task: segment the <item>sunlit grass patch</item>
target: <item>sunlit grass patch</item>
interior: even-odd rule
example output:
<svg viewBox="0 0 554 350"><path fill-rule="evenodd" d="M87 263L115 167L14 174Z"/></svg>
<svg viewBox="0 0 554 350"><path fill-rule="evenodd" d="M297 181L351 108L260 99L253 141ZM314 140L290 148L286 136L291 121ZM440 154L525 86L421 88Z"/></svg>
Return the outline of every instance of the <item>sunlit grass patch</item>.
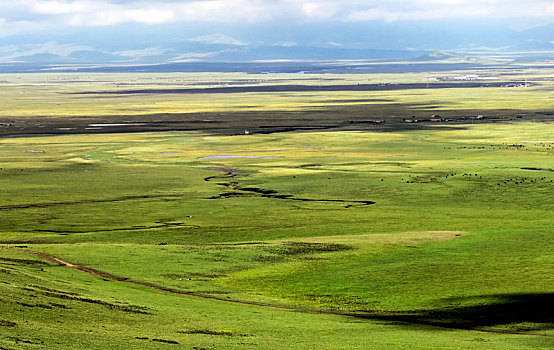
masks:
<svg viewBox="0 0 554 350"><path fill-rule="evenodd" d="M363 247L374 243L401 244L410 243L419 244L452 239L466 235L468 232L458 231L424 231L420 232L407 232L380 234L350 235L332 236L316 237L296 238L295 241L302 242L323 243L327 243L351 245L358 247Z"/></svg>

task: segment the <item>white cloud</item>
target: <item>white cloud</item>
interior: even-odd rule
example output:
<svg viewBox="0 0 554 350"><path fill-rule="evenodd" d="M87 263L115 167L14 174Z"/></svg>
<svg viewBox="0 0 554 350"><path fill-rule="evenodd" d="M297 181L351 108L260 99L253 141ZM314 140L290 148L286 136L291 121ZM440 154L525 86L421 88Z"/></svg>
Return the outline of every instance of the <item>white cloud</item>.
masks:
<svg viewBox="0 0 554 350"><path fill-rule="evenodd" d="M181 20L193 22L203 21L212 22L253 22L266 21L274 19L276 14L275 10L282 6L282 0L270 1L270 2L259 0L208 0L206 1L193 1L180 4L174 4L172 7Z"/></svg>
<svg viewBox="0 0 554 350"><path fill-rule="evenodd" d="M326 19L334 17L338 13L341 8L340 2L313 1L309 1L311 2L306 2L301 5L303 15L310 19Z"/></svg>
<svg viewBox="0 0 554 350"><path fill-rule="evenodd" d="M141 23L148 24L158 24L172 21L174 18L174 13L168 10L148 9L136 9L132 10L124 11L124 18Z"/></svg>
<svg viewBox="0 0 554 350"><path fill-rule="evenodd" d="M69 17L68 22L70 25L77 26L103 26L116 25L129 22L134 22L144 24L158 24L170 22L174 19L174 14L172 11L155 9L133 9L124 11L114 10L98 11L98 12L79 14L75 14Z"/></svg>
<svg viewBox="0 0 554 350"><path fill-rule="evenodd" d="M91 26L114 25L132 22L144 24L160 24L180 21L191 22L254 22L265 21L274 19L277 12L285 11L287 7L282 5L291 0L278 0L269 2L261 0L214 0L180 1L176 0L166 1L155 1L151 0L120 2L84 0L21 0L20 11L27 11L29 16L36 14L48 17L59 24L67 24L77 26ZM2 8L0 0L0 11Z"/></svg>
<svg viewBox="0 0 554 350"><path fill-rule="evenodd" d="M450 18L501 19L540 18L551 22L554 15L554 5L551 0L361 0L185 0L140 0L134 1L106 0L0 0L0 11L4 24L27 21L33 23L48 23L51 27L68 25L79 26L89 26L116 25L124 23L159 24L175 22L203 22L248 23L276 21L286 22L297 21L303 22L318 21L359 21L382 20L386 21L446 19ZM27 31L36 31L32 27Z"/></svg>
<svg viewBox="0 0 554 350"><path fill-rule="evenodd" d="M487 8L477 6L471 8L467 7L459 8L436 8L432 10L422 10L400 11L391 10L384 8L375 8L367 10L353 12L345 18L348 21L360 21L383 20L387 22L392 22L402 20L433 20L453 18L464 18L468 19L486 16L486 15L490 14Z"/></svg>
<svg viewBox="0 0 554 350"><path fill-rule="evenodd" d="M106 3L93 3L90 1L83 0L85 1L32 1L31 6L32 11L42 14L57 15L64 14L85 13L90 12L96 10L100 6L106 6Z"/></svg>
<svg viewBox="0 0 554 350"><path fill-rule="evenodd" d="M424 20L461 18L468 19L505 19L509 18L516 19L527 17L547 17L554 14L554 5L549 5L552 0L529 0L525 1L515 0L395 0L387 2L381 1L374 1L372 5L359 8L350 12L346 19L350 21L383 20L390 22L400 20Z"/></svg>

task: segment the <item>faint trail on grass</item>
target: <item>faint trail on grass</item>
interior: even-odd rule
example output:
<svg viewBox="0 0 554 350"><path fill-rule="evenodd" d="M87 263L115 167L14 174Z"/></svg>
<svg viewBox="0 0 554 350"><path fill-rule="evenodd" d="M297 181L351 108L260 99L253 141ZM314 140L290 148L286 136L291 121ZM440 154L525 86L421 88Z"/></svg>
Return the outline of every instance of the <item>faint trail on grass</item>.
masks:
<svg viewBox="0 0 554 350"><path fill-rule="evenodd" d="M26 204L21 204L0 206L0 210L28 209L31 208L45 208L59 206L65 206L83 204L106 203L115 202L119 202L131 200L149 199L156 198L178 198L186 196L186 194L160 194L158 195L150 195L128 196L106 199L88 199L75 201L57 202L36 203Z"/></svg>
<svg viewBox="0 0 554 350"><path fill-rule="evenodd" d="M283 306L278 306L246 301L235 300L183 291L160 286L152 283L142 281L138 281L89 268L68 262L49 254L25 249L4 247L0 247L0 249L29 254L49 261L103 278L109 280L129 283L145 287L151 288L155 290L169 293L225 302L244 305L256 306L265 308L290 311L317 314L359 318L371 320L381 320L396 321L387 317L383 317L365 314L360 314L344 312L302 309ZM398 320L404 323L430 326L447 329L455 329L486 333L514 335L536 336L554 338L554 335L504 331L478 329L472 328L454 327L426 322L416 322L400 318Z"/></svg>
<svg viewBox="0 0 554 350"><path fill-rule="evenodd" d="M129 227L107 229L87 230L80 231L76 230L53 230L39 229L31 231L30 232L50 233L67 234L97 233L102 232L107 232L130 231L137 231L152 230L166 228L188 228L197 229L201 227L198 225L187 224L180 222L176 222L174 223L161 223L157 225L147 226L140 225Z"/></svg>

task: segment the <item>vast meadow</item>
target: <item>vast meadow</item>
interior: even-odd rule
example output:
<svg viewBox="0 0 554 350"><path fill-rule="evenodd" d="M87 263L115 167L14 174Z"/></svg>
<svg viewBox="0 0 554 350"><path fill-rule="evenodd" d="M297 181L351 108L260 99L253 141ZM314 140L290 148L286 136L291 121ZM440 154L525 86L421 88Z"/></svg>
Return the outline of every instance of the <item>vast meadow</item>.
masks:
<svg viewBox="0 0 554 350"><path fill-rule="evenodd" d="M549 349L554 347L554 138L553 69L522 69L479 71L499 80L454 84L440 80L474 72L339 75L206 73L120 74L49 73L0 76L0 288L0 349ZM430 121L431 115L441 115L442 121Z"/></svg>

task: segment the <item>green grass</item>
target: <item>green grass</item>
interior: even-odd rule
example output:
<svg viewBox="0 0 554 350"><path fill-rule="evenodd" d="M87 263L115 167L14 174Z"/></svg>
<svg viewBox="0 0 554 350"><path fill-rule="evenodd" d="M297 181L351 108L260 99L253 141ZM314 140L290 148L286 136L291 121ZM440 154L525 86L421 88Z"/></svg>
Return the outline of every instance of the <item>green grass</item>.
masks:
<svg viewBox="0 0 554 350"><path fill-rule="evenodd" d="M126 117L130 115L146 115L158 113L221 113L253 111L322 111L329 108L350 106L359 107L361 113L368 112L379 117L412 113L440 111L475 111L475 115L487 111L491 113L514 110L523 112L547 110L551 108L552 71L547 69L539 70L512 69L509 73L502 70L489 72L507 82L528 80L533 86L526 88L488 88L432 89L355 92L302 92L202 94L185 95L173 94L136 94L119 98L108 95L72 95L67 93L104 91L111 92L132 89L182 89L230 86L252 86L253 82L258 85L338 85L392 83L425 83L430 78L448 75L481 74L485 72L441 72L394 74L348 74L302 75L294 74L272 75L249 75L238 73L186 73L156 74L151 73L137 74L82 74L58 73L18 75L6 74L0 75L0 101L4 107L0 112L0 116L10 119L17 117L22 120L39 116L45 119L52 118L84 117L89 119L97 116ZM405 105L414 108L398 108L393 105Z"/></svg>
<svg viewBox="0 0 554 350"><path fill-rule="evenodd" d="M9 349L27 349L40 348L73 349L77 348L96 349L104 348L117 349L139 348L150 349L170 348L207 349L214 348L245 349L276 348L299 349L311 348L326 349L394 349L413 348L415 344L421 344L420 348L453 349L476 349L485 347L491 349L548 348L549 342L547 338L472 332L445 329L441 330L423 325L410 325L392 321L374 321L349 317L294 312L170 295L139 286L130 286L120 282L107 281L78 272L51 265L11 265L2 261L1 308L10 312L2 312L0 346ZM29 259L25 254L2 251L2 257Z"/></svg>
<svg viewBox="0 0 554 350"><path fill-rule="evenodd" d="M135 133L1 138L0 143L0 246L48 253L70 262L130 280L120 282L59 266L33 255L0 249L0 348L183 348L476 349L539 349L552 347L554 331L552 308L554 257L552 253L554 176L552 165L554 130L549 121L453 125L389 132L353 131L299 132L227 136L198 132ZM177 295L128 282L135 281L194 295ZM257 156L266 158L205 158L213 155ZM531 93L538 109L544 95Z"/></svg>

